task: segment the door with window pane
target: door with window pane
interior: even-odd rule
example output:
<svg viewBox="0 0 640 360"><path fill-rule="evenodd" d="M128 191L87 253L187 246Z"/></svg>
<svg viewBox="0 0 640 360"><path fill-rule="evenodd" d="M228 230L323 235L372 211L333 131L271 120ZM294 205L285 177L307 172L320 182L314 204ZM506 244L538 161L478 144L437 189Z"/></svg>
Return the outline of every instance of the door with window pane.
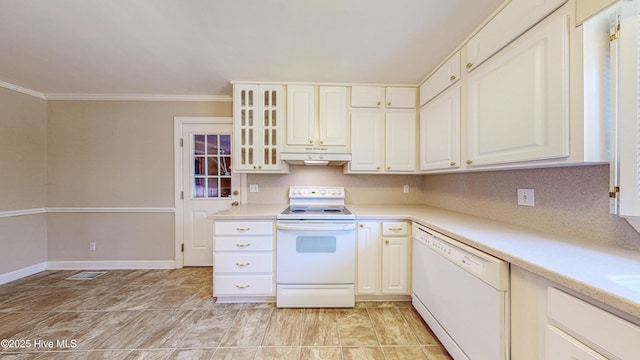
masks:
<svg viewBox="0 0 640 360"><path fill-rule="evenodd" d="M184 238L184 266L213 266L213 223L207 216L213 213L229 208L238 196L233 192L238 189L239 177L233 173L231 168L232 160L232 124L185 124L183 128L183 146L184 206L183 234Z"/></svg>

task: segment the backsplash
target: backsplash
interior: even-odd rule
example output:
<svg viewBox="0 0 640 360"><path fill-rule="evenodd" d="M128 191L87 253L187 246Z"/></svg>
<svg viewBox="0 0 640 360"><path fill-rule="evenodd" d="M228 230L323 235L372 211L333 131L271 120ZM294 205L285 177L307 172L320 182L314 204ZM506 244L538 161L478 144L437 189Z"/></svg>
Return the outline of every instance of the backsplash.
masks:
<svg viewBox="0 0 640 360"><path fill-rule="evenodd" d="M606 244L613 244L640 252L640 235L624 220L618 216L609 214L609 165L594 165L590 166L520 170L438 175L424 176L424 204L449 209L455 211L523 226L561 235L576 237L584 241ZM535 207L517 206L517 188L535 189Z"/></svg>
<svg viewBox="0 0 640 360"><path fill-rule="evenodd" d="M291 166L289 174L280 175L270 174L248 174L248 184L258 184L260 192L247 194L248 203L258 204L281 203L288 203L288 188L293 185L308 185L341 186L345 187L346 193L345 202L359 204L421 204L423 197L423 177L414 175L360 175L344 174L342 166ZM403 185L409 185L409 193L403 193Z"/></svg>

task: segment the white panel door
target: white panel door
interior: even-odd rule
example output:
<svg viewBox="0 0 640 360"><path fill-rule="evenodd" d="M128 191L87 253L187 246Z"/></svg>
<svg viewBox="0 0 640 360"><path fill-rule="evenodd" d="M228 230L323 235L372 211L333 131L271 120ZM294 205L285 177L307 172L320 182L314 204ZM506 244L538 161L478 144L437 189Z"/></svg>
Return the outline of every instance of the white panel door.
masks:
<svg viewBox="0 0 640 360"><path fill-rule="evenodd" d="M315 86L291 85L287 87L287 145L304 145L308 146L313 144L315 136Z"/></svg>
<svg viewBox="0 0 640 360"><path fill-rule="evenodd" d="M420 170L435 170L455 168L460 167L460 87L455 87L446 91L422 108L420 115Z"/></svg>
<svg viewBox="0 0 640 360"><path fill-rule="evenodd" d="M213 266L213 220L207 219L207 215L229 208L237 197L233 191L239 188L239 175L231 172L232 157L231 148L232 124L184 124L182 128L183 145L182 149L183 169L183 243L184 247L183 260L184 266Z"/></svg>
<svg viewBox="0 0 640 360"><path fill-rule="evenodd" d="M381 172L383 166L385 146L384 145L385 138L384 129L384 112L376 109L355 109L351 111L351 137L352 159L349 165L351 171Z"/></svg>
<svg viewBox="0 0 640 360"><path fill-rule="evenodd" d="M358 224L357 235L358 238L357 243L357 277L356 281L357 289L357 294L379 294L380 272L380 222L361 222Z"/></svg>
<svg viewBox="0 0 640 360"><path fill-rule="evenodd" d="M416 149L415 142L416 132L416 116L414 110L388 110L386 113L385 128L386 126L386 142L385 171L390 172L408 172L415 171L416 163L415 165Z"/></svg>
<svg viewBox="0 0 640 360"><path fill-rule="evenodd" d="M568 19L565 15L549 19L530 31L471 74L467 83L468 152L467 164L473 166L565 157L569 154L568 26Z"/></svg>
<svg viewBox="0 0 640 360"><path fill-rule="evenodd" d="M349 139L347 100L347 87L337 87L321 86L319 89L319 145L323 147L326 146L333 146L348 147L348 137Z"/></svg>
<svg viewBox="0 0 640 360"><path fill-rule="evenodd" d="M408 291L408 238L402 238L388 237L390 238L383 238L382 251L382 294L406 294Z"/></svg>

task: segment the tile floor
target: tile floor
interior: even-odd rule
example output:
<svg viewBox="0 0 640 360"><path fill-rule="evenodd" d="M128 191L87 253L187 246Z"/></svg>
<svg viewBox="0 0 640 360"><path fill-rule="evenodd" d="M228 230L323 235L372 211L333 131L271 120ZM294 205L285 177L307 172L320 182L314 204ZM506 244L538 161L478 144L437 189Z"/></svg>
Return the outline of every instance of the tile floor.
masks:
<svg viewBox="0 0 640 360"><path fill-rule="evenodd" d="M280 360L299 359L421 359L434 360L451 359L409 302L386 303L360 302L352 309L278 309L272 304L217 304L212 296L212 272L210 268L185 268L176 270L144 270L110 271L94 280L65 280L79 271L47 271L0 286L0 340L7 339L0 349L0 359L216 359L276 359Z"/></svg>

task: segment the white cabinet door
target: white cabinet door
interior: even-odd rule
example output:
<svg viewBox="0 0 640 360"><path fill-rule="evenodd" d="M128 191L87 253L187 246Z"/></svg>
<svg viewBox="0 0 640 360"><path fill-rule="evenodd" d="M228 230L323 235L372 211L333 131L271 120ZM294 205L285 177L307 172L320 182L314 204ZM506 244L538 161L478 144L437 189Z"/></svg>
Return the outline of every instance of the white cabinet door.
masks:
<svg viewBox="0 0 640 360"><path fill-rule="evenodd" d="M282 87L278 85L268 85L238 84L234 87L234 99L233 103L234 111L234 171L247 172L280 172L289 170L280 160L280 147L282 143L283 121L281 106Z"/></svg>
<svg viewBox="0 0 640 360"><path fill-rule="evenodd" d="M390 110L386 112L386 143L385 170L388 172L408 172L415 171L415 162L416 146L415 142L416 132L416 119L415 111L411 110Z"/></svg>
<svg viewBox="0 0 640 360"><path fill-rule="evenodd" d="M473 166L565 157L569 155L569 120L568 59L568 17L558 16L534 28L475 71L467 79L468 154L467 163Z"/></svg>
<svg viewBox="0 0 640 360"><path fill-rule="evenodd" d="M351 113L351 137L352 159L349 164L350 170L354 171L373 172L381 172L384 158L384 143L385 139L384 112L376 109L354 109Z"/></svg>
<svg viewBox="0 0 640 360"><path fill-rule="evenodd" d="M357 238L358 236L357 274L356 285L358 294L378 294L380 290L379 287L379 281L380 267L379 263L380 255L380 222L360 222L358 225Z"/></svg>
<svg viewBox="0 0 640 360"><path fill-rule="evenodd" d="M351 107L379 108L384 107L385 93L385 87L367 86L351 86Z"/></svg>
<svg viewBox="0 0 640 360"><path fill-rule="evenodd" d="M422 106L459 80L460 76L460 52L456 52L452 57L435 72L430 76L428 80L423 83L420 88L420 105Z"/></svg>
<svg viewBox="0 0 640 360"><path fill-rule="evenodd" d="M384 237L382 247L382 294L406 294L408 291L408 239L401 237Z"/></svg>
<svg viewBox="0 0 640 360"><path fill-rule="evenodd" d="M386 87L385 106L388 108L411 109L416 107L416 89L407 87Z"/></svg>
<svg viewBox="0 0 640 360"><path fill-rule="evenodd" d="M420 170L434 170L455 168L460 167L460 88L456 86L443 93L423 107L420 113Z"/></svg>
<svg viewBox="0 0 640 360"><path fill-rule="evenodd" d="M308 145L313 144L315 133L315 86L300 86L289 85L287 88L287 145Z"/></svg>
<svg viewBox="0 0 640 360"><path fill-rule="evenodd" d="M465 65L468 71L473 70L495 53L515 39L566 2L568 0L513 0L504 8L471 39L466 46L466 60Z"/></svg>
<svg viewBox="0 0 640 360"><path fill-rule="evenodd" d="M347 101L347 87L320 86L319 89L319 146L336 146L347 147L349 136Z"/></svg>

